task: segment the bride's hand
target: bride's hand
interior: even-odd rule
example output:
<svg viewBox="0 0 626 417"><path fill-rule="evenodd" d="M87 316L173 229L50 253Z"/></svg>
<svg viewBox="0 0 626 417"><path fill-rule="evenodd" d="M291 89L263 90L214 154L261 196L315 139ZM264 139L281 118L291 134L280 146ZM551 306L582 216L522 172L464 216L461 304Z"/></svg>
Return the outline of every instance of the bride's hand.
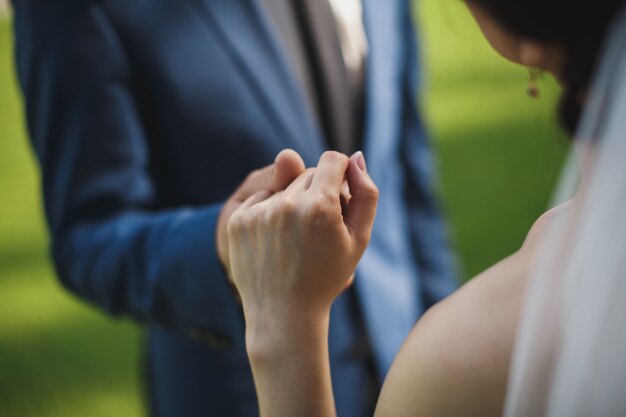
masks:
<svg viewBox="0 0 626 417"><path fill-rule="evenodd" d="M271 196L266 192L260 192L248 199L232 216L228 226L231 263L234 281L240 293L248 326L258 330L275 328L278 321L297 319L308 320L327 316L334 299L349 285L357 264L369 242L378 198L378 190L367 173L363 156L360 152L350 158L335 152L327 152L322 156L316 169L306 171L284 191ZM351 198L342 209L341 197L344 180L348 183Z"/></svg>

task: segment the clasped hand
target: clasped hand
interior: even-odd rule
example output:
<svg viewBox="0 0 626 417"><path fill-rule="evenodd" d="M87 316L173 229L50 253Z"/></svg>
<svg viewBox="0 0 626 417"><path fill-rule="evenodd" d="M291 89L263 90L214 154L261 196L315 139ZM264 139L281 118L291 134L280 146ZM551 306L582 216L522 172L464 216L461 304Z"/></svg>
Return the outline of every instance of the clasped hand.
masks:
<svg viewBox="0 0 626 417"><path fill-rule="evenodd" d="M248 326L258 329L270 329L276 321L302 317L321 317L327 314L334 299L350 284L357 265L369 242L378 199L378 190L367 173L363 155L359 152L351 158L335 152L328 152L322 155L317 168L306 170L283 191L273 193L266 190L257 192L240 205L232 215L227 225L230 266L233 281L241 297ZM341 200L347 184L351 198Z"/></svg>

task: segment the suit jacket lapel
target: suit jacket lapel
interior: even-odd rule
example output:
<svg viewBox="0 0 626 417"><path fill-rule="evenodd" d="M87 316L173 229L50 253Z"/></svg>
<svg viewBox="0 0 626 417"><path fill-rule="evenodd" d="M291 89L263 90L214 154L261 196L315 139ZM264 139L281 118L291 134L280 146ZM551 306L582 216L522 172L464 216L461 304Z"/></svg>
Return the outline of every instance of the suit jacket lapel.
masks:
<svg viewBox="0 0 626 417"><path fill-rule="evenodd" d="M316 157L324 147L319 129L315 125L296 82L284 53L279 46L266 15L256 0L195 0L200 12L211 29L223 42L225 50L229 53L238 69L246 79L257 98L285 136L285 147L292 147L296 144L296 149L304 153L305 161L308 155L312 158Z"/></svg>
<svg viewBox="0 0 626 417"><path fill-rule="evenodd" d="M363 0L364 23L369 42L369 53L367 61L364 119L363 140L363 148L371 162L395 160L393 153L397 147L399 119L402 110L395 94L398 88L399 77L398 54L403 52L398 50L399 46L396 37L398 20L397 14L403 12L398 6L398 2L394 0ZM384 175L385 164L372 163L373 176Z"/></svg>
<svg viewBox="0 0 626 417"><path fill-rule="evenodd" d="M395 234L399 231L386 228L391 214L403 213L397 208L401 201L393 199L394 195L390 189L400 184L389 182L389 161L399 161L398 157L403 107L401 99L402 75L404 59L399 26L401 13L406 13L404 0L363 0L366 29L368 36L370 49L367 72L367 99L365 115L365 149L368 162L368 171L381 190L381 196L378 207L380 216L374 226L372 244L362 259L358 278L355 282L355 288L360 298L380 375L384 375L388 370L394 357L417 318L418 305L417 272L402 262L403 256L400 251L411 251L405 247L397 247L396 242L402 238ZM393 264L400 259L400 264Z"/></svg>

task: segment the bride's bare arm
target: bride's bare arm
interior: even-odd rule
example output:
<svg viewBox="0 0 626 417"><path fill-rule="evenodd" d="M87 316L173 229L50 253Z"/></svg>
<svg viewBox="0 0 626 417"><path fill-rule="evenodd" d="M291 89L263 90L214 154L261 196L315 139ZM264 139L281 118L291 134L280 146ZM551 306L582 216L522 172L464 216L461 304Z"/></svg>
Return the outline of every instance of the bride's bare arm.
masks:
<svg viewBox="0 0 626 417"><path fill-rule="evenodd" d="M324 314L319 315L304 312L295 314L285 313L282 321L273 323L271 330L264 325L250 331L258 335L249 338L248 350L254 376L260 408L260 416L265 417L335 417L334 397L332 390L328 352L328 317Z"/></svg>
<svg viewBox="0 0 626 417"><path fill-rule="evenodd" d="M333 301L349 285L357 264L369 241L378 197L378 190L367 173L362 155L355 155L352 159L332 151L322 156L316 170L307 171L283 192L270 197L267 193L260 193L250 198L232 216L229 225L230 254L234 281L241 296L246 322L246 340L259 400L261 417L333 417L335 412L328 357L328 329L330 310ZM341 193L346 179L352 195L348 203L342 206Z"/></svg>

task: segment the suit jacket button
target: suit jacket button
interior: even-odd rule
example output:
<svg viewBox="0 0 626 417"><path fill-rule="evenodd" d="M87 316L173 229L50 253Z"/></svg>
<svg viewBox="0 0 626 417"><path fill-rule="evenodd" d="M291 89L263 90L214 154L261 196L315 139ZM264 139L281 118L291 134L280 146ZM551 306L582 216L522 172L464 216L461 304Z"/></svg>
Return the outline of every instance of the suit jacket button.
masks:
<svg viewBox="0 0 626 417"><path fill-rule="evenodd" d="M212 348L219 349L224 349L229 348L233 346L233 342L230 337L225 334L218 332L211 332L198 328L194 328L190 331L190 335L196 340Z"/></svg>

